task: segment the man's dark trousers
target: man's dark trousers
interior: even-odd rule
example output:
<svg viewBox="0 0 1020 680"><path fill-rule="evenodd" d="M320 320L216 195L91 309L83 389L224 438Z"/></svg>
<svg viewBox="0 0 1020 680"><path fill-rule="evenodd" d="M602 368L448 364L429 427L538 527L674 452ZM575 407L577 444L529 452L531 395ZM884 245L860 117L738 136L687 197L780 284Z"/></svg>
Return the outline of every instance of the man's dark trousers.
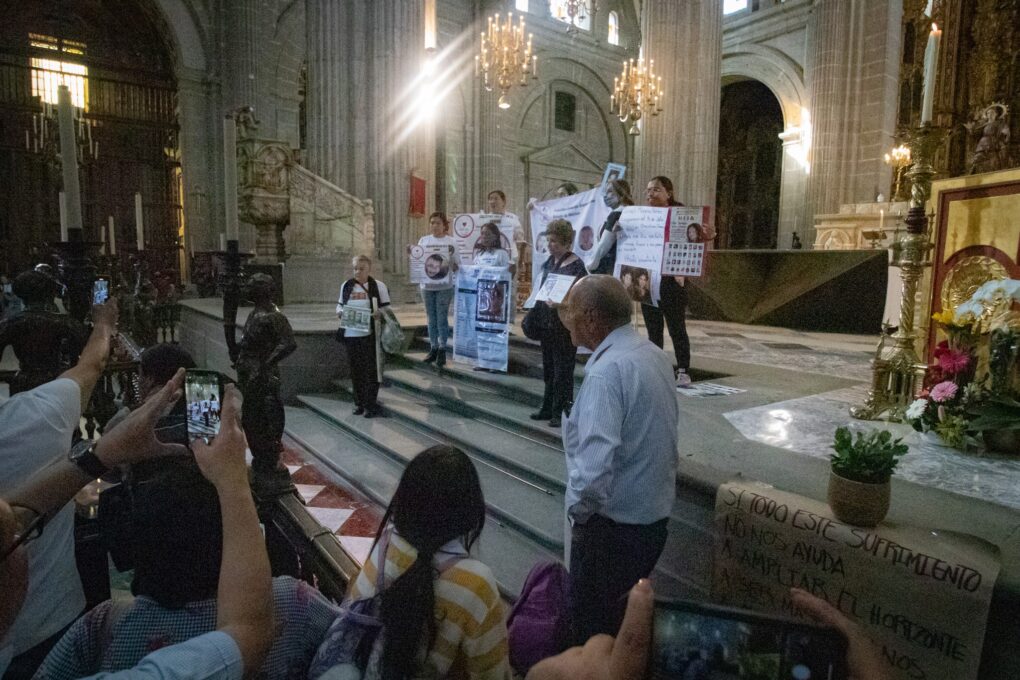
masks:
<svg viewBox="0 0 1020 680"><path fill-rule="evenodd" d="M591 517L583 524L575 524L572 529L570 564L570 588L569 603L573 645L580 645L596 634L616 635L625 613L628 591L641 579L649 576L663 550L667 535L667 517L649 525L621 524L597 514Z"/></svg>

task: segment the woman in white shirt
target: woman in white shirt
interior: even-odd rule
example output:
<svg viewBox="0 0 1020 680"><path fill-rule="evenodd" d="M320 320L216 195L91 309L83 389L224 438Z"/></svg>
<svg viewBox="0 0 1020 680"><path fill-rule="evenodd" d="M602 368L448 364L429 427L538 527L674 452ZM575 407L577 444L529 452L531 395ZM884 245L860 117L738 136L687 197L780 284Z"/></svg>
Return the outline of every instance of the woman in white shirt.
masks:
<svg viewBox="0 0 1020 680"><path fill-rule="evenodd" d="M367 329L341 326L337 337L346 346L355 398L354 414L370 418L380 415L381 411L377 401L380 383L377 366L377 353L374 326L370 321ZM342 284L336 311L342 321L346 309L354 316L354 310L371 310L372 319L378 318L380 308L391 304L386 285L370 276L372 260L363 254L353 258L354 276Z"/></svg>
<svg viewBox="0 0 1020 680"><path fill-rule="evenodd" d="M428 335L430 343L430 351L425 359L426 363L436 362L437 366L444 366L446 362L446 348L449 335L448 313L454 292L454 282L447 281L443 283L421 283L420 288L428 319ZM431 233L420 238L417 244L422 247L445 246L449 248L450 256L449 261L451 270L455 272L458 268L458 257L456 251L456 241L449 233L449 222L444 212L433 212L429 218Z"/></svg>

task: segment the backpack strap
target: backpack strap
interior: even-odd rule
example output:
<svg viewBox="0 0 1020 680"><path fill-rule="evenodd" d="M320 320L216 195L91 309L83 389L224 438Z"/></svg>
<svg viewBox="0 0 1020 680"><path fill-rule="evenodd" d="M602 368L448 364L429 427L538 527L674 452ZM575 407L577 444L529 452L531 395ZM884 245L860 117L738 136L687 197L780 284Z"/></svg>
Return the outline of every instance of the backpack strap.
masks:
<svg viewBox="0 0 1020 680"><path fill-rule="evenodd" d="M379 547L379 564L377 564L377 576L375 585L377 594L382 592L385 581L386 558L391 538L392 529L388 531L384 531L378 543Z"/></svg>

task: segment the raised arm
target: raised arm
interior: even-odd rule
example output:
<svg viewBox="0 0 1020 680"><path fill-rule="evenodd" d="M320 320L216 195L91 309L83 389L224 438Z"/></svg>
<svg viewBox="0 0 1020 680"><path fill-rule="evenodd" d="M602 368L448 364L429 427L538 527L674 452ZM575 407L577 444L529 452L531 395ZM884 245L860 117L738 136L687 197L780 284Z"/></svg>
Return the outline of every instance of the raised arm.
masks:
<svg viewBox="0 0 1020 680"><path fill-rule="evenodd" d="M210 446L198 441L193 446L195 458L202 472L216 488L219 497L223 526L223 547L217 597L217 629L231 636L240 650L246 673L250 674L260 667L273 639L272 588L270 566L255 506L249 486L245 452L246 444L240 421L241 396L235 385L228 385L224 393L220 433Z"/></svg>
<svg viewBox="0 0 1020 680"><path fill-rule="evenodd" d="M118 306L115 298L110 298L105 304L92 306L93 330L75 365L63 373L61 377L73 380L79 385L81 396L81 409L85 411L95 386L105 369L110 352L111 338L116 332L117 321L119 314Z"/></svg>

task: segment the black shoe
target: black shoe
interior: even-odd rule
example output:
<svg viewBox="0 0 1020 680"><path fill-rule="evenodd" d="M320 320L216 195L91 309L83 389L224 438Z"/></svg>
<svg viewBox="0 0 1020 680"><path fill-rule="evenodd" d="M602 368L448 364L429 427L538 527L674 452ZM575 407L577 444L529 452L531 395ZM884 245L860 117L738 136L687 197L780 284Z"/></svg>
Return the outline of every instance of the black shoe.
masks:
<svg viewBox="0 0 1020 680"><path fill-rule="evenodd" d="M557 428L561 427L561 417L557 416L550 419L548 425L553 428Z"/></svg>
<svg viewBox="0 0 1020 680"><path fill-rule="evenodd" d="M352 414L356 416L360 416L364 414L365 412L365 408L360 406L357 406L352 412Z"/></svg>
<svg viewBox="0 0 1020 680"><path fill-rule="evenodd" d="M547 420L552 417L551 413L541 410L536 412L529 415L530 419L538 421L543 420Z"/></svg>
<svg viewBox="0 0 1020 680"><path fill-rule="evenodd" d="M372 418L379 417L383 414L381 408L377 406L373 408L365 410L364 417L367 418Z"/></svg>
<svg viewBox="0 0 1020 680"><path fill-rule="evenodd" d="M430 363L435 362L440 351L434 348L433 347L424 359L424 363Z"/></svg>
<svg viewBox="0 0 1020 680"><path fill-rule="evenodd" d="M438 367L442 367L446 365L447 361L446 352L445 350L438 350L438 352L436 360L436 364Z"/></svg>

